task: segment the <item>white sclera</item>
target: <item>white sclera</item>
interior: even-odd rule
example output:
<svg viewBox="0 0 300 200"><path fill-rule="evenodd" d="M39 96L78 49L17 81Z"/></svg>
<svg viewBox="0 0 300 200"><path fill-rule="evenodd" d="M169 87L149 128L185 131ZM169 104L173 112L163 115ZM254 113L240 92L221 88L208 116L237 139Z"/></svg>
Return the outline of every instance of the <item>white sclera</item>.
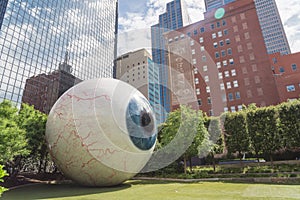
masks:
<svg viewBox="0 0 300 200"><path fill-rule="evenodd" d="M142 169L149 159L153 151L155 144L148 150L141 150L131 141L126 124L126 116L128 105L133 96L139 96L146 99L139 91L126 83L118 80L102 78L84 81L75 86L62 95L53 107L48 118L46 130L46 137L51 155L53 160L61 171L68 177L80 184L91 186L108 186L120 184L132 177ZM152 133L156 135L156 130L155 117L153 116L155 128Z"/></svg>

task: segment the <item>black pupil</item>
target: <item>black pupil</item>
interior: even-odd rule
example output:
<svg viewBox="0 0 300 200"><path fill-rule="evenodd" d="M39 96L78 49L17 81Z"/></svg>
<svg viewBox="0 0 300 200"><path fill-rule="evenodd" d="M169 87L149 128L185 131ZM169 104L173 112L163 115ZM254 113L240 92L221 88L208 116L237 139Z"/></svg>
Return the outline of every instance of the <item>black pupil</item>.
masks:
<svg viewBox="0 0 300 200"><path fill-rule="evenodd" d="M151 122L151 118L149 114L150 113L144 112L142 113L141 114L141 126L143 127L148 126Z"/></svg>

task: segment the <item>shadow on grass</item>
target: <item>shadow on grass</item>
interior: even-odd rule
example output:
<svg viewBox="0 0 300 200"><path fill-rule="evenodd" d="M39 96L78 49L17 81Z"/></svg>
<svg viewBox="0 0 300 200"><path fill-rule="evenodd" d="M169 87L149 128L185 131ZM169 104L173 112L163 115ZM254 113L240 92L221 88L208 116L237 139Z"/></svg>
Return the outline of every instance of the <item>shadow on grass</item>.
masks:
<svg viewBox="0 0 300 200"><path fill-rule="evenodd" d="M125 183L120 185L112 187L86 187L70 184L38 184L26 186L18 188L4 192L1 199L6 200L16 200L20 199L25 200L35 200L40 199L57 198L61 198L77 196L97 194L117 191L127 189L131 187L131 184Z"/></svg>

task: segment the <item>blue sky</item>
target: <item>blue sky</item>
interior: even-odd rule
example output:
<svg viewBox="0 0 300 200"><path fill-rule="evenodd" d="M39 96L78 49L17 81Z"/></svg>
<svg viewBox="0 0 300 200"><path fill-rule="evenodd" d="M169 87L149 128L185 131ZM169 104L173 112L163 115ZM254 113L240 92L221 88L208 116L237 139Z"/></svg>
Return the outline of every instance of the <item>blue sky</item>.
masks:
<svg viewBox="0 0 300 200"><path fill-rule="evenodd" d="M158 22L158 15L164 12L166 3L172 0L119 0L119 9L120 13L119 24L119 55L135 49L144 48L150 49L150 26ZM278 8L292 52L300 52L300 0L275 0L277 4ZM193 22L203 19L204 4L204 0L186 0L188 12Z"/></svg>

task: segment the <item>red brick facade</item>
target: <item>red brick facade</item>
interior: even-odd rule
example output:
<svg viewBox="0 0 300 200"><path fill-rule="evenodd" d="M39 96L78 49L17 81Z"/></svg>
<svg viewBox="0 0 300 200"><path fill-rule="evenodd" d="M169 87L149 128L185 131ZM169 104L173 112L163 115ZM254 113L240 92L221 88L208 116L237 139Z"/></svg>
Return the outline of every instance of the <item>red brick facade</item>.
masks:
<svg viewBox="0 0 300 200"><path fill-rule="evenodd" d="M215 16L216 9L210 11L205 14L205 19L196 23L168 33L165 36L169 48L185 38L189 38L191 56L185 58L196 69L192 70L194 75L195 93L197 99L199 103L199 108L210 115L218 115L225 111L236 111L241 109L242 105L247 105L251 103L255 103L259 106L275 105L279 103L279 98L268 54L267 53L253 0L245 0L233 2L224 6L225 13L223 17L217 20L220 16ZM168 63L175 63L171 56ZM173 108L178 107L173 101Z"/></svg>

